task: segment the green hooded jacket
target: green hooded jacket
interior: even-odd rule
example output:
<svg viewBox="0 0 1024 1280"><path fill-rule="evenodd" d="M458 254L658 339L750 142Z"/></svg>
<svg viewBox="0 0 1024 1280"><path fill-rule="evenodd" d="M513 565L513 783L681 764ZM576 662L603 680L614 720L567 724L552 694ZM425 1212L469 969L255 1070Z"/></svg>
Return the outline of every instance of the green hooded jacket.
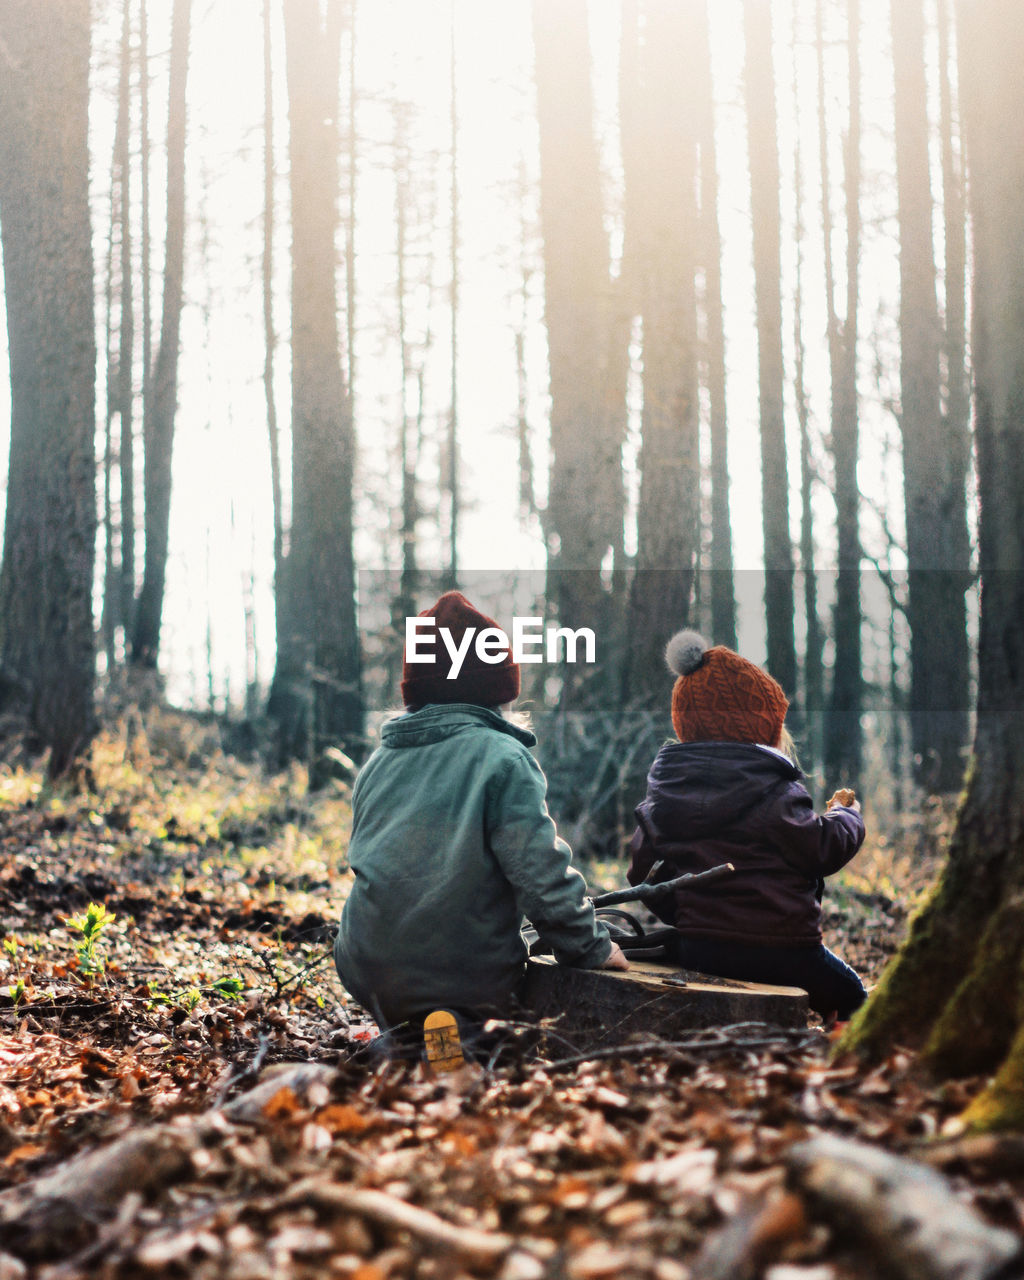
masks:
<svg viewBox="0 0 1024 1280"><path fill-rule="evenodd" d="M353 793L353 827L348 859L356 877L342 916L333 952L342 983L382 1026L393 1025L443 1006L467 1010L501 1009L523 976L527 949L520 930L525 915L562 963L597 968L607 959L612 946L587 897L584 879L570 864L571 851L558 836L545 804L546 779L528 749L537 739L493 710L470 704L432 704L385 723L381 744L360 772Z"/></svg>

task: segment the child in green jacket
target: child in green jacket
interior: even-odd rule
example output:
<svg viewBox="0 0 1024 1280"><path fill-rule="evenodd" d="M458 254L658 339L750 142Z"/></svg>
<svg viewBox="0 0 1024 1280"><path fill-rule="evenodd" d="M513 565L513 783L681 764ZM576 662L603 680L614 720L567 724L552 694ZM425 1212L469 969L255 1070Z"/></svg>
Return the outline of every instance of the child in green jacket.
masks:
<svg viewBox="0 0 1024 1280"><path fill-rule="evenodd" d="M527 949L520 930L526 916L560 963L590 968L628 968L628 962L595 917L582 876L572 868L570 848L558 836L546 806L546 779L529 750L535 735L507 720L498 709L519 696L520 670L507 651L499 662L484 663L470 644L456 678L449 679L449 657L438 637L432 663L404 661L402 689L406 713L384 724L381 744L360 772L353 793L353 827L348 859L356 877L341 918L333 955L343 984L383 1028L414 1021L443 1006L476 1021L507 1009L525 972ZM457 592L447 592L426 613L460 645L467 629L496 626Z"/></svg>

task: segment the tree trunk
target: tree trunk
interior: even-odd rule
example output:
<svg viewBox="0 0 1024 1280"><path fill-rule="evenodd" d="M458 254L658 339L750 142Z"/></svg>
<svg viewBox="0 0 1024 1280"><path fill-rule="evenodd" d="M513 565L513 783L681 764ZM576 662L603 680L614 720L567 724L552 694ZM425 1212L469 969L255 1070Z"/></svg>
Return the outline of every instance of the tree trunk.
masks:
<svg viewBox="0 0 1024 1280"><path fill-rule="evenodd" d="M796 259L794 310L794 388L800 439L800 558L806 631L803 690L804 736L801 753L809 779L818 777L822 759L824 712L824 636L819 615L813 501L814 476L811 453L810 417L805 378L806 351L803 330L804 200L802 151L797 130L794 151L794 190L797 224L795 229ZM801 118L798 66L798 8L794 5L792 43L792 103L795 120ZM829 217L825 217L825 244L829 246ZM824 128L819 99L819 128ZM830 260L828 247L825 260Z"/></svg>
<svg viewBox="0 0 1024 1280"><path fill-rule="evenodd" d="M63 0L59 6L34 0L5 0L0 7L0 208L9 345L12 406L6 519L0 594L0 700L11 701L13 689L27 701L30 729L38 745L50 749L50 776L64 773L94 731L93 697L95 666L92 602L96 525L95 462L95 323L88 176L89 0Z"/></svg>
<svg viewBox="0 0 1024 1280"><path fill-rule="evenodd" d="M275 201L274 196L274 131L273 70L271 26L271 0L262 0L263 46L264 132L262 294L264 338L263 384L267 416L273 515L273 550L275 613L284 576L283 508L279 429L275 393L274 360L277 340L274 321L273 302Z"/></svg>
<svg viewBox="0 0 1024 1280"><path fill-rule="evenodd" d="M336 267L339 84L341 21L339 0L329 0L322 18L316 0L288 0L284 10L290 122L292 229L292 517L285 577L285 619L269 707L279 726L279 746L283 756L308 756L311 761L310 786L317 786L326 778L324 749L335 744L358 753L362 742L363 720L359 641L356 620L352 514L355 443L351 403L340 359Z"/></svg>
<svg viewBox="0 0 1024 1280"><path fill-rule="evenodd" d="M706 2L694 12L694 52L691 62L698 127L700 206L700 241L704 271L704 306L707 332L706 375L709 402L710 466L711 499L710 594L711 631L713 642L737 649L736 613L729 486L725 345L721 274L722 249L718 210L718 172L715 139L715 118Z"/></svg>
<svg viewBox="0 0 1024 1280"><path fill-rule="evenodd" d="M1024 415L1024 261L1018 249L1024 238L1024 209L1019 196L1024 179L1024 135L1017 126L1024 103L1019 70L1024 60L1024 32L1014 0L960 0L961 81L974 235L973 327L980 524L981 611L977 729L967 783L943 876L875 993L851 1027L847 1044L877 1057L893 1042L923 1046L925 1061L941 1074L996 1074L964 1116L977 1129L1024 1126L1024 1019L1019 996L1024 960L1024 721L1019 713L1024 686L1024 456L1021 444Z"/></svg>
<svg viewBox="0 0 1024 1280"><path fill-rule="evenodd" d="M418 577L417 550L417 529L418 507L416 486L417 450L414 419L410 409L411 394L418 383L417 373L413 366L409 339L406 301L407 281L409 217L412 206L410 191L410 150L407 136L409 105L397 101L393 107L394 129L396 290L399 354L399 455L401 486L399 513L400 527L401 563L398 596L392 603L392 614L397 633L404 636L404 618L416 613ZM457 538L450 545L457 546Z"/></svg>
<svg viewBox="0 0 1024 1280"><path fill-rule="evenodd" d="M937 309L932 233L932 200L929 174L927 92L924 67L924 24L922 0L893 0L891 11L895 81L895 123L900 234L901 428L903 443L911 644L911 734L920 783L937 791L955 790L962 775L961 753L967 738L967 657L965 592L969 574L963 445L948 436L941 409L940 356L941 334Z"/></svg>
<svg viewBox="0 0 1024 1280"><path fill-rule="evenodd" d="M764 544L767 668L793 700L796 694L793 554L789 528L789 498L784 413L780 244L779 169L770 5L767 0L744 0L746 104L747 108L758 351L762 485L762 523Z"/></svg>
<svg viewBox="0 0 1024 1280"><path fill-rule="evenodd" d="M860 239L860 0L849 0L847 7L848 89L849 106L844 148L844 182L846 233L844 314L840 321L835 308L835 278L831 249L832 225L827 135L822 0L817 4L818 101L828 339L832 389L831 426L837 529L837 585L833 620L834 656L825 745L826 776L854 787L859 784L862 756L861 716L863 696L860 583L861 549L859 528L857 348Z"/></svg>
<svg viewBox="0 0 1024 1280"><path fill-rule="evenodd" d="M134 665L155 669L158 658L168 552L172 474L172 461L184 275L186 98L191 12L191 0L175 0L172 17L167 136L167 212L161 333L143 425L144 450L145 542L143 581L135 611L131 658Z"/></svg>
<svg viewBox="0 0 1024 1280"><path fill-rule="evenodd" d="M453 5L450 16L450 97L449 101L450 155L450 397L445 483L449 498L448 563L444 585L447 590L457 589L459 560L458 549L460 505L459 478L458 358L459 260L459 204L457 70L455 29L455 10Z"/></svg>
<svg viewBox="0 0 1024 1280"><path fill-rule="evenodd" d="M118 633L130 635L134 595L134 393L132 373L134 346L134 310L131 231L130 170L131 0L124 0L119 60L118 101L111 172L111 216L107 276L107 404L104 461L104 536L105 553L102 627L108 678L118 657ZM117 511L113 510L114 422L118 424L117 470L119 478Z"/></svg>
<svg viewBox="0 0 1024 1280"><path fill-rule="evenodd" d="M599 572L608 552L621 545L622 493L619 417L608 413L604 391L608 372L609 250L603 224L597 148L594 136L586 0L535 0L533 10L541 171L541 207L551 402L551 467L545 528L548 545L549 590L564 625L599 626L607 601Z"/></svg>
<svg viewBox="0 0 1024 1280"><path fill-rule="evenodd" d="M699 11L697 0L671 5L647 5L640 62L642 79L638 125L630 134L638 153L626 169L639 185L639 197L630 202L641 222L636 230L637 285L643 336L643 391L636 569L630 599L629 691L662 710L670 683L663 657L666 639L688 622L699 536L698 384L695 283L697 157L695 132L688 126L694 117L691 53Z"/></svg>

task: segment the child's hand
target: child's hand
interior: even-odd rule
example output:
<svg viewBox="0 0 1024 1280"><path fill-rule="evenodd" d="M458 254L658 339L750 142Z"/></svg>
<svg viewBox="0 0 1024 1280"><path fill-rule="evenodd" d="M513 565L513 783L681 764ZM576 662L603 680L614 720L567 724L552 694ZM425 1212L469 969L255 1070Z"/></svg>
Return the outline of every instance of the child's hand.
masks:
<svg viewBox="0 0 1024 1280"><path fill-rule="evenodd" d="M847 788L838 788L827 802L826 809L831 810L834 806L838 805L851 808L859 812L860 810L860 805L856 798L854 790Z"/></svg>
<svg viewBox="0 0 1024 1280"><path fill-rule="evenodd" d="M600 967L603 969L626 970L630 968L629 962L622 950L616 942L612 941L612 949L607 958Z"/></svg>

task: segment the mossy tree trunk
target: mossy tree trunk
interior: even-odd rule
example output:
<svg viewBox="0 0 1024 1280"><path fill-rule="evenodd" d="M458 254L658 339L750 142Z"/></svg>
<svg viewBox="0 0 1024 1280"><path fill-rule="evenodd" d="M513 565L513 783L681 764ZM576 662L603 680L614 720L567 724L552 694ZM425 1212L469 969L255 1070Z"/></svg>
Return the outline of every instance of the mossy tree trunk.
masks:
<svg viewBox="0 0 1024 1280"><path fill-rule="evenodd" d="M925 1063L939 1075L990 1073L994 1079L966 1111L965 1120L977 1130L1024 1126L1024 721L1019 711L1024 691L1024 366L1024 207L1018 195L1024 180L1024 134L1014 125L1024 107L1024 86L1018 72L1024 58L1024 33L1014 0L960 0L961 78L974 238L973 323L982 588L977 725L973 756L944 874L872 998L857 1017L843 1045L877 1057L893 1041L918 1046Z"/></svg>

